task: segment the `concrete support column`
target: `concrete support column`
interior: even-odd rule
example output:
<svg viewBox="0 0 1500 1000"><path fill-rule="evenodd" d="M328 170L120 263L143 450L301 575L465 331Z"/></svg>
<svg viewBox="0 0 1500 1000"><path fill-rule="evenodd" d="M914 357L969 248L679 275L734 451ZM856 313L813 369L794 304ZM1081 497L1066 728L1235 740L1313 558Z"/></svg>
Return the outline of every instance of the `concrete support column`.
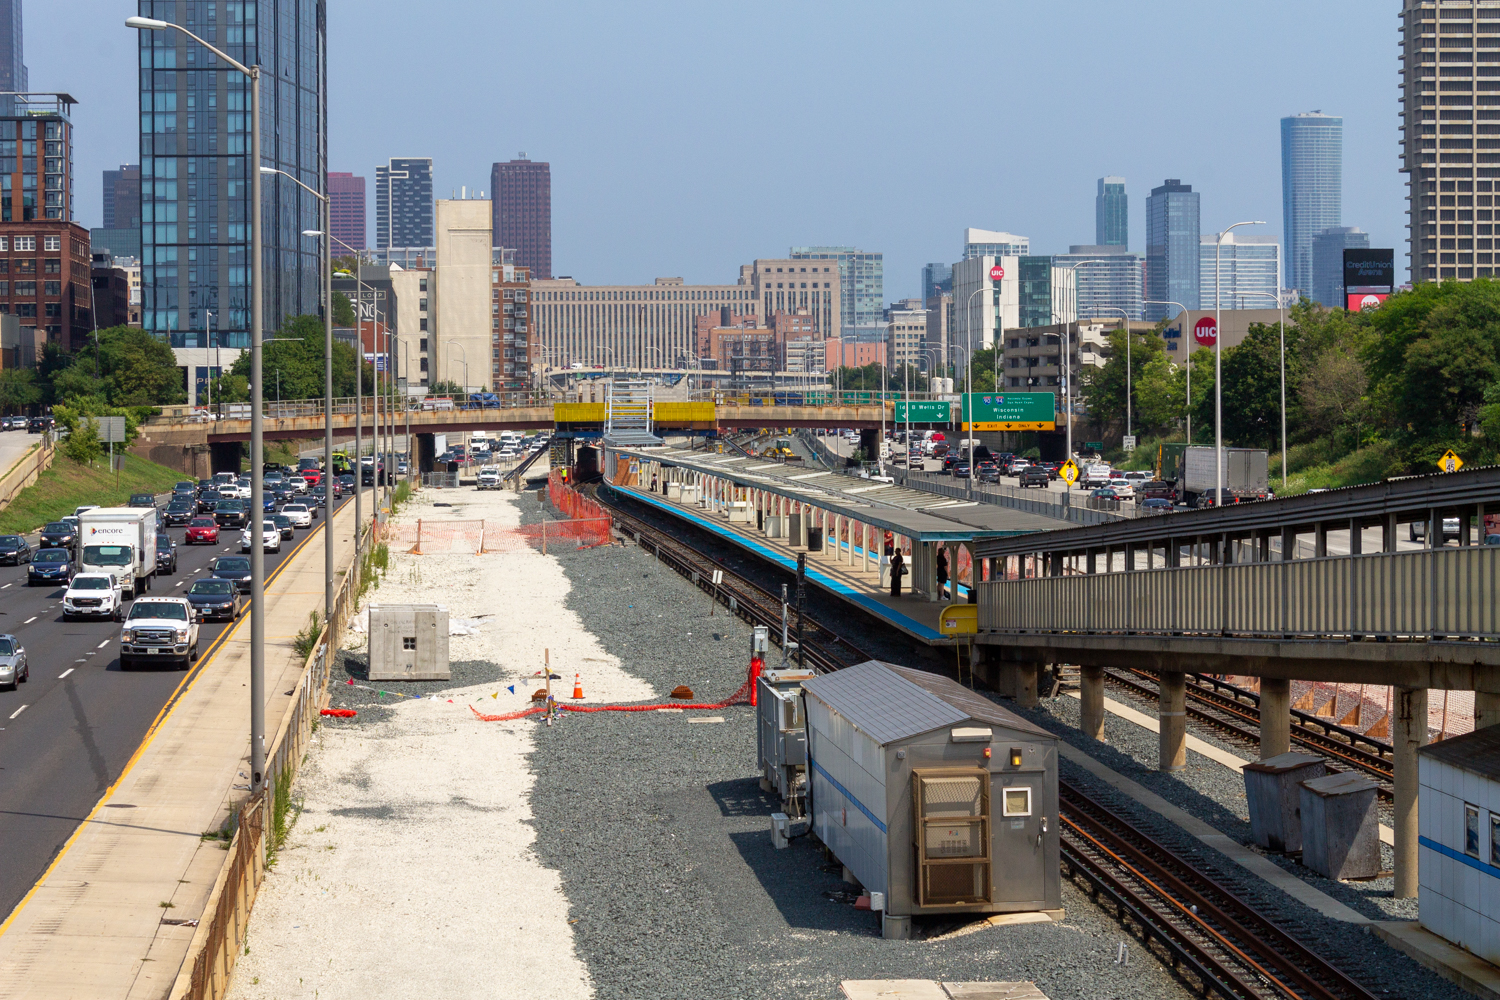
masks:
<svg viewBox="0 0 1500 1000"><path fill-rule="evenodd" d="M1105 710L1104 705L1104 670L1102 666L1085 664L1081 666L1081 728L1084 735L1090 738L1102 741L1104 737Z"/></svg>
<svg viewBox="0 0 1500 1000"><path fill-rule="evenodd" d="M1418 750L1428 740L1428 690L1397 687L1393 690L1394 702L1392 738L1394 762L1394 801L1393 812L1394 848L1394 898L1412 898L1418 895L1418 851Z"/></svg>
<svg viewBox="0 0 1500 1000"><path fill-rule="evenodd" d="M1038 703L1038 687L1039 675L1045 667L1044 663L1018 663L1016 672L1015 689L1015 700L1018 707L1029 708L1035 707Z"/></svg>
<svg viewBox="0 0 1500 1000"><path fill-rule="evenodd" d="M1290 752L1290 681L1282 679L1262 678L1260 694L1260 746L1261 760Z"/></svg>
<svg viewBox="0 0 1500 1000"><path fill-rule="evenodd" d="M1500 724L1500 694L1475 691L1474 711L1475 727L1477 729L1493 725Z"/></svg>
<svg viewBox="0 0 1500 1000"><path fill-rule="evenodd" d="M1159 770L1165 772L1180 770L1186 767L1186 750L1185 675L1180 672L1161 672L1159 676Z"/></svg>

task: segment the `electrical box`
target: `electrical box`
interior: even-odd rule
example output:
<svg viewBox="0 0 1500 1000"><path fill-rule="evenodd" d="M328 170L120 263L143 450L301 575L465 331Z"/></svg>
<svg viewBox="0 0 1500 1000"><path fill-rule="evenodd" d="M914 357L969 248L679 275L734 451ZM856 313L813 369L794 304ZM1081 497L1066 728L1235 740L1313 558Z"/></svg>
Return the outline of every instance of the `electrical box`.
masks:
<svg viewBox="0 0 1500 1000"><path fill-rule="evenodd" d="M803 813L801 801L806 781L806 731L801 684L817 675L809 670L784 669L763 671L757 682L757 725L758 760L763 791L775 791L792 816L800 817ZM763 640L764 627L756 627L756 641Z"/></svg>
<svg viewBox="0 0 1500 1000"><path fill-rule="evenodd" d="M368 609L369 663L369 680L376 681L417 680L449 680L449 613L446 607L429 604L371 604Z"/></svg>
<svg viewBox="0 0 1500 1000"><path fill-rule="evenodd" d="M764 658L769 648L769 634L767 626L753 626L751 658Z"/></svg>

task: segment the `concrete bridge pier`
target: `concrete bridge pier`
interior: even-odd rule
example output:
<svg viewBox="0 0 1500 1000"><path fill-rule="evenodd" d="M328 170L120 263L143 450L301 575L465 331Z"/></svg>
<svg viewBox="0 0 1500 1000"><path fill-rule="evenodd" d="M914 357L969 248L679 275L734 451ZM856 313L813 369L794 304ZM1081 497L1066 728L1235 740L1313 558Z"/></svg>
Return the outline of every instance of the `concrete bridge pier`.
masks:
<svg viewBox="0 0 1500 1000"><path fill-rule="evenodd" d="M1417 896L1419 883L1418 814L1418 749L1428 742L1428 690L1395 687L1392 736L1394 780L1393 835L1394 898L1412 898Z"/></svg>
<svg viewBox="0 0 1500 1000"><path fill-rule="evenodd" d="M416 439L416 466L419 473L430 473L434 471L436 455L435 450L435 435L431 433L418 433L414 435Z"/></svg>
<svg viewBox="0 0 1500 1000"><path fill-rule="evenodd" d="M1080 669L1081 705L1081 729L1084 735L1094 740L1103 741L1105 716L1104 697L1104 667L1097 665L1083 664Z"/></svg>
<svg viewBox="0 0 1500 1000"><path fill-rule="evenodd" d="M1186 684L1185 673L1164 671L1159 674L1159 762L1158 769L1164 773L1183 769L1186 765Z"/></svg>
<svg viewBox="0 0 1500 1000"><path fill-rule="evenodd" d="M1474 713L1476 729L1483 728L1493 725L1500 724L1500 694L1487 692L1475 691L1474 695L1475 699Z"/></svg>
<svg viewBox="0 0 1500 1000"><path fill-rule="evenodd" d="M1039 676L1046 668L1046 664L1039 662L1022 662L1015 665L1015 701L1018 707L1035 708L1040 700L1038 696Z"/></svg>
<svg viewBox="0 0 1500 1000"><path fill-rule="evenodd" d="M1260 694L1260 745L1261 759L1267 759L1290 751L1290 681L1284 679L1262 678Z"/></svg>

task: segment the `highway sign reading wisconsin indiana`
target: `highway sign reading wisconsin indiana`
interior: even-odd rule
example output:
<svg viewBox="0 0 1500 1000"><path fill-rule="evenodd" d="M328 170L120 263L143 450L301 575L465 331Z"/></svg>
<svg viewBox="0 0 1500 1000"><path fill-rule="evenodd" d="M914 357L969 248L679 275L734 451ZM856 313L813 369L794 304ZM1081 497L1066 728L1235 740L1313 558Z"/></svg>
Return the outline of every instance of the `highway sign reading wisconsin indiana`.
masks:
<svg viewBox="0 0 1500 1000"><path fill-rule="evenodd" d="M1050 392L993 392L989 393L967 393L962 396L962 413L963 429L984 431L1055 430L1055 395ZM972 406L973 426L970 427Z"/></svg>

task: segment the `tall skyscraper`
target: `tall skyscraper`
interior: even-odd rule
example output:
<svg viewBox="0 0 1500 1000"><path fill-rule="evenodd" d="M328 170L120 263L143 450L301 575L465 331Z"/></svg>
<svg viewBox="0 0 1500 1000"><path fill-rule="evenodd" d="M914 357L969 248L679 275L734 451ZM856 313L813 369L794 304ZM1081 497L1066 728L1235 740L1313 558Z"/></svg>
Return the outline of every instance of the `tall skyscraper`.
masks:
<svg viewBox="0 0 1500 1000"><path fill-rule="evenodd" d="M330 197L331 234L337 240L342 242L342 246L335 244L331 250L335 257L347 255L351 247L359 251L366 248L366 224L367 216L365 178L348 172L329 172L327 189Z"/></svg>
<svg viewBox="0 0 1500 1000"><path fill-rule="evenodd" d="M1284 230L1287 252L1284 286L1310 292L1312 285L1312 242L1314 235L1325 229L1341 226L1342 119L1315 111L1281 118L1281 141Z"/></svg>
<svg viewBox="0 0 1500 1000"><path fill-rule="evenodd" d="M1147 225L1147 300L1175 301L1190 310L1199 308L1200 296L1199 252L1200 224L1199 194L1176 179L1166 179L1162 185L1153 189L1146 203ZM1146 305L1145 318L1153 322L1178 313L1176 308L1163 305Z"/></svg>
<svg viewBox="0 0 1500 1000"><path fill-rule="evenodd" d="M391 158L386 165L376 167L376 249L434 246L434 213L432 179L432 160L428 158Z"/></svg>
<svg viewBox="0 0 1500 1000"><path fill-rule="evenodd" d="M1030 254L1029 238L1008 233L969 228L965 230L963 259L968 260L983 256L1005 257L1010 256L1026 256Z"/></svg>
<svg viewBox="0 0 1500 1000"><path fill-rule="evenodd" d="M1250 235L1231 230L1219 246L1214 235L1201 236L1199 244L1200 292L1200 308L1208 309L1215 306L1215 274L1219 275L1221 291L1217 302L1222 310L1273 309L1278 307L1281 266L1280 240L1274 235Z"/></svg>
<svg viewBox="0 0 1500 1000"><path fill-rule="evenodd" d="M826 260L836 262L839 269L841 284L841 336L846 341L885 343L885 335L883 280L883 253L864 252L853 247L828 246L792 247L788 258L800 261Z"/></svg>
<svg viewBox="0 0 1500 1000"><path fill-rule="evenodd" d="M1096 245L1128 247L1128 206L1124 177L1107 176L1099 179L1096 197Z"/></svg>
<svg viewBox="0 0 1500 1000"><path fill-rule="evenodd" d="M533 281L552 278L552 248L550 163L529 161L522 152L516 160L493 163L490 183L493 206L493 237L497 245L516 250L515 265L529 267Z"/></svg>
<svg viewBox="0 0 1500 1000"><path fill-rule="evenodd" d="M1118 318L1116 310L1124 311L1130 320L1141 320L1143 316L1143 261L1139 254L1129 252L1125 246L1073 245L1067 255L1053 255L1053 264L1059 267L1071 267L1076 275L1077 315L1080 320Z"/></svg>
<svg viewBox="0 0 1500 1000"><path fill-rule="evenodd" d="M929 299L944 292L952 292L952 265L944 263L928 263L922 267L922 299L924 303Z"/></svg>
<svg viewBox="0 0 1500 1000"><path fill-rule="evenodd" d="M249 347L250 312L251 179L248 78L229 70L198 43L177 30L138 31L140 106L142 277L142 326L180 348L211 346L205 328L212 311L213 342L226 347ZM261 66L262 165L282 170L315 190L322 188L326 169L326 42L321 6L313 0L204 0L186 4L140 3L141 14L173 21L210 39L241 63ZM321 202L284 177L262 176L263 330L269 337L287 317L319 313L323 280L319 243L300 234L321 228Z"/></svg>
<svg viewBox="0 0 1500 1000"><path fill-rule="evenodd" d="M1329 308L1345 308L1344 293L1343 254L1344 249L1370 249L1370 235L1357 227L1332 227L1315 234L1312 244L1312 284L1308 297Z"/></svg>
<svg viewBox="0 0 1500 1000"><path fill-rule="evenodd" d="M0 0L0 91L11 92L24 92L29 89L28 72L23 60L23 0ZM10 97L2 97L0 101L0 115L11 115L16 113L16 100Z"/></svg>
<svg viewBox="0 0 1500 1000"><path fill-rule="evenodd" d="M1500 94L1489 90L1494 81L1475 79L1492 68L1473 65L1476 35L1480 46L1491 44L1500 30L1500 7L1455 0L1438 5L1434 0L1403 0L1401 94L1404 135L1401 171L1408 176L1408 226L1411 282L1490 277L1495 273L1491 224L1480 223L1476 229L1468 223L1477 206L1480 220L1489 220L1500 166L1494 150L1474 151L1486 141L1475 142L1472 135L1500 123Z"/></svg>
<svg viewBox="0 0 1500 1000"><path fill-rule="evenodd" d="M108 229L140 228L140 200L141 192L139 164L129 165L123 164L116 170L106 170L102 172L103 182L103 228Z"/></svg>

